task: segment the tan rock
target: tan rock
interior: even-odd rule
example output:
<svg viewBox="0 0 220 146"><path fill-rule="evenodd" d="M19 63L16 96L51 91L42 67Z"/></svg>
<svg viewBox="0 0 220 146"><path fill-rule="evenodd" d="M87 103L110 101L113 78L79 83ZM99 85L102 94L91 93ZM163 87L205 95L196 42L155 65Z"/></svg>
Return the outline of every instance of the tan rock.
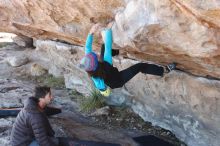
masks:
<svg viewBox="0 0 220 146"><path fill-rule="evenodd" d="M84 45L86 36L92 24L96 22L107 23L114 17L116 22L113 27L114 41L115 45L136 59L150 60L163 64L174 61L178 63L178 68L191 72L198 75L220 78L220 64L218 60L220 59L220 30L220 5L218 1L211 0L201 1L192 0L188 1L180 0L166 0L162 1L158 0L149 1L145 0L137 0L123 1L119 0L101 1L97 0L89 1L66 0L54 1L45 0L37 1L32 0L28 1L10 0L6 2L2 0L0 3L1 8L0 12L1 16L0 23L1 23L0 30L25 35L34 38L61 40L78 45ZM101 43L101 39L96 39L94 48L98 48L98 43Z"/></svg>
<svg viewBox="0 0 220 146"><path fill-rule="evenodd" d="M6 59L9 64L14 67L17 67L27 64L29 60L27 56L23 55L19 55L17 56L11 56L7 58Z"/></svg>
<svg viewBox="0 0 220 146"><path fill-rule="evenodd" d="M39 76L43 75L47 73L47 70L45 68L38 64L34 63L33 65L32 63L31 70L31 75L34 76Z"/></svg>
<svg viewBox="0 0 220 146"><path fill-rule="evenodd" d="M120 49L122 54L127 57L137 60L153 61L157 63L164 64L174 61L178 63L178 68L197 75L208 76L220 78L220 4L218 0L205 0L201 1L195 0L127 0L123 1L119 0L94 0L90 1L80 0L54 0L56 1L44 0L39 1L31 0L27 1L13 0L0 0L0 24L1 22L0 30L6 32L11 32L35 38L54 40L59 40L82 46L84 45L87 33L94 22L99 22L106 23L114 17L116 22L113 26L113 31L114 47ZM133 91L134 97L132 105L133 109L146 120L148 120L155 124L171 130L189 145L214 146L219 144L219 101L219 81L197 78L176 72L161 79L150 79L149 83L145 81L146 76L137 76L126 86L129 91ZM81 77L85 76L82 80L88 80L84 74L74 65L79 62L80 57L76 55L74 56L60 52L56 53L51 51L50 54L60 66L64 66L73 74ZM95 38L94 48L97 49L101 43L101 39ZM44 44L45 51L49 47ZM123 63L119 66L125 66Z"/></svg>

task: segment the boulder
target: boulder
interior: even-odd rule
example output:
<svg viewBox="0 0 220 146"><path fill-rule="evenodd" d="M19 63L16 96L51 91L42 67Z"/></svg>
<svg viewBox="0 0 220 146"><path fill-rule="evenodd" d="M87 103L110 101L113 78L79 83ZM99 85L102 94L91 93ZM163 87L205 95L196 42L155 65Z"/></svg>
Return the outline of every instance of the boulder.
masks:
<svg viewBox="0 0 220 146"><path fill-rule="evenodd" d="M114 48L120 49L121 59L114 60L114 64L121 70L133 64L133 60L140 62L152 61L161 65L165 65L171 62L177 62L177 68L182 71L175 71L161 78L148 75L139 74L123 87L128 93L124 93L119 90L109 98L109 103L121 105L126 104L131 106L145 121L150 121L154 124L171 130L179 138L185 142L190 146L214 146L219 145L220 134L219 127L220 117L219 104L220 54L220 5L219 1L211 0L202 1L194 0L187 1L181 0L127 0L123 1L119 0L99 1L101 0L86 1L66 0L55 1L43 0L39 1L31 0L27 1L13 0L4 1L0 0L1 13L0 24L1 22L0 31L20 34L38 40L35 42L36 48L47 54L46 58L58 66L65 69L64 73L68 75L66 81L71 78L71 83L66 84L72 88L79 87L82 91L87 92L91 82L86 73L79 69L77 65L84 54L83 49L88 31L94 23L99 22L106 24L114 18L115 23L112 28L113 34ZM97 53L102 43L100 38L96 33L93 48Z"/></svg>
<svg viewBox="0 0 220 146"><path fill-rule="evenodd" d="M219 98L220 98L220 80L209 79L192 75L181 71L176 70L164 75L164 77L161 77L139 73L127 83L126 83L124 87L112 90L112 95L105 99L109 105L122 106L129 106L146 121L150 121L153 125L157 125L171 131L180 139L190 146L214 146L218 145L220 137L219 120L220 111L218 107L220 106ZM71 54L69 49L58 50L55 46L56 42L44 41L44 45L38 42L37 48L46 54L42 56L49 56L51 64L50 66L55 65L65 68L65 72L64 76L66 85L68 88L76 90L86 95L88 95L93 87L91 80L85 72L78 67L80 59L79 58L83 55L83 51L80 51L81 47L76 47L77 53ZM120 70L125 69L139 62L139 61L124 58L120 56L113 59L113 64ZM61 47L63 43L57 42ZM69 45L69 48L73 48L73 46ZM43 49L46 45L47 49ZM152 63L151 61L146 63Z"/></svg>
<svg viewBox="0 0 220 146"><path fill-rule="evenodd" d="M32 0L27 1L9 0L6 2L3 0L0 3L1 10L0 11L1 16L0 23L0 31L13 33L35 39L47 39L60 41L83 46L85 43L86 36L89 30L94 23L99 22L106 24L114 19L113 32L114 47L120 49L126 57L138 60L144 60L153 61L162 64L166 64L174 61L178 63L178 68L194 74L206 77L220 78L220 64L218 60L220 59L220 30L220 6L219 2L211 0L202 1L190 0L192 1L174 0L165 0L162 2L159 0L148 1L150 0L128 0L124 1L118 0L111 0L107 1L94 0L90 2L71 0L68 1L62 0L54 2L47 0L36 1ZM101 38L95 35L94 44L94 49L100 49Z"/></svg>
<svg viewBox="0 0 220 146"><path fill-rule="evenodd" d="M6 59L9 64L14 67L18 67L26 64L26 62L27 64L29 60L28 57L27 57L24 55L20 55L16 56L13 56L9 57Z"/></svg>
<svg viewBox="0 0 220 146"><path fill-rule="evenodd" d="M18 46L25 47L32 47L33 45L33 39L25 36L19 35L21 36L17 36L13 37L13 42L15 42Z"/></svg>
<svg viewBox="0 0 220 146"><path fill-rule="evenodd" d="M35 63L33 65L32 63L31 70L31 75L34 76L39 76L43 75L47 73L47 69L46 69L40 65Z"/></svg>

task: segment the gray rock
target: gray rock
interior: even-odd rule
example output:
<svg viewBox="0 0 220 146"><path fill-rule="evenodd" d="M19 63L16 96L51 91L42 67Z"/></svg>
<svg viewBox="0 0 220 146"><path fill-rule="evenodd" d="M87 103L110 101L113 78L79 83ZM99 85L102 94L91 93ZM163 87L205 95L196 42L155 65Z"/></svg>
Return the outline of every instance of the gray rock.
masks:
<svg viewBox="0 0 220 146"><path fill-rule="evenodd" d="M14 123L13 122L10 118L8 119L4 119L2 118L0 119L1 127L12 127L10 126Z"/></svg>
<svg viewBox="0 0 220 146"><path fill-rule="evenodd" d="M13 40L18 46L25 47L32 47L33 45L33 39L25 36L17 36L13 38Z"/></svg>
<svg viewBox="0 0 220 146"><path fill-rule="evenodd" d="M64 74L65 84L66 88L73 89L74 89L83 94L88 95L90 93L91 89L90 81L86 80L84 79L86 78L79 78L81 77L74 75L76 74Z"/></svg>
<svg viewBox="0 0 220 146"><path fill-rule="evenodd" d="M104 116L102 115L108 116L110 114L110 110L109 106L104 106L106 107L103 107L99 109L98 109L89 115L94 116Z"/></svg>
<svg viewBox="0 0 220 146"><path fill-rule="evenodd" d="M1 83L0 90L0 100L1 100L0 104L0 108L20 107L24 106L23 105L23 101L27 98L33 95L34 84L24 82L22 83L18 81L14 80L8 80L0 79L0 85Z"/></svg>
<svg viewBox="0 0 220 146"><path fill-rule="evenodd" d="M83 84L83 83L82 79L79 78L70 74L65 74L64 76L65 80L65 84L67 88L75 88L73 87L77 85L82 86Z"/></svg>
<svg viewBox="0 0 220 146"><path fill-rule="evenodd" d="M186 143L191 146L214 146L218 145L218 140L220 135L219 122L219 116L220 110L216 107L220 107L220 102L218 102L220 97L220 81L210 80L204 78L194 77L181 72L174 71L171 73L164 76L166 77L159 79L154 79L150 77L151 79L143 81L139 80L142 78L136 78L131 82L127 84L128 90L132 90L134 95L138 95L131 105L133 110L137 113L146 121L150 121L153 125L157 125L173 132L180 139ZM135 84L136 81L139 84Z"/></svg>
<svg viewBox="0 0 220 146"><path fill-rule="evenodd" d="M124 88L119 88L117 89L113 89L111 94L110 96L106 98L106 103L110 105L119 106L123 106L130 105L132 97L132 95L127 92Z"/></svg>
<svg viewBox="0 0 220 146"><path fill-rule="evenodd" d="M0 104L0 108L9 108L18 107L22 107L23 105L24 104L20 103L19 99L12 99L14 100L10 99L2 99L1 103Z"/></svg>
<svg viewBox="0 0 220 146"><path fill-rule="evenodd" d="M64 71L64 69L60 67L58 67L55 65L54 65L50 67L48 73L53 75L55 77L63 77Z"/></svg>
<svg viewBox="0 0 220 146"><path fill-rule="evenodd" d="M38 64L35 63L31 65L31 75L34 76L39 76L43 75L47 73L47 70L42 66Z"/></svg>
<svg viewBox="0 0 220 146"><path fill-rule="evenodd" d="M27 64L29 60L28 57L27 57L24 55L21 55L17 56L13 56L9 57L6 59L9 64L14 67L18 67L26 64L26 62Z"/></svg>
<svg viewBox="0 0 220 146"><path fill-rule="evenodd" d="M219 124L220 122L220 111L218 107L220 106L220 81L207 79L193 76L182 72L174 71L162 77L158 77L151 75L145 75L141 73L138 74L128 82L127 82L123 88L116 89L112 90L112 95L106 99L108 104L121 106L128 105L146 121L152 122L153 125L157 125L171 131L180 139L190 146L215 146L219 144L220 134ZM50 56L50 60L59 67L65 68L66 72L64 76L66 87L77 90L79 92L87 95L92 87L91 79L81 70L77 66L83 54L77 48L77 53L71 54L70 49L63 49L63 47L55 47L54 42L49 42L46 41L36 44L38 48L45 50L46 56ZM118 58L118 60L113 60L115 66L122 70L138 62L122 58Z"/></svg>
<svg viewBox="0 0 220 146"><path fill-rule="evenodd" d="M0 145L3 146L9 146L10 144L10 135L12 126L15 120L15 118L8 118L6 119L0 119L0 126L1 124L0 129Z"/></svg>

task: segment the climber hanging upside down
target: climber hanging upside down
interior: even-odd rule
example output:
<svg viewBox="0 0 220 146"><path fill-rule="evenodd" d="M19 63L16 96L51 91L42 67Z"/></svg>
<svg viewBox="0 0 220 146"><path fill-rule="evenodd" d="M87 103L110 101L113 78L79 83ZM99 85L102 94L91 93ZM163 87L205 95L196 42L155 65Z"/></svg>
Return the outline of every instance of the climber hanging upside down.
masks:
<svg viewBox="0 0 220 146"><path fill-rule="evenodd" d="M119 88L121 87L138 73L141 72L141 73L154 75L161 76L166 72L168 73L176 67L175 63L168 64L166 67L164 67L152 64L144 63L138 63L124 70L120 71L115 67L113 67L112 58L112 56L118 55L120 50L116 50L112 49L112 32L111 28L113 24L114 23L110 23L106 29L105 29L101 32L102 36L103 42L101 49L101 54L99 60L95 52L92 51L93 34L100 29L101 25L99 24L95 24L91 29L87 37L86 43L85 46L85 55L81 61L80 67L84 69L88 74L91 78L95 86L100 92L101 94L105 96L109 96L111 92L111 90L109 89Z"/></svg>

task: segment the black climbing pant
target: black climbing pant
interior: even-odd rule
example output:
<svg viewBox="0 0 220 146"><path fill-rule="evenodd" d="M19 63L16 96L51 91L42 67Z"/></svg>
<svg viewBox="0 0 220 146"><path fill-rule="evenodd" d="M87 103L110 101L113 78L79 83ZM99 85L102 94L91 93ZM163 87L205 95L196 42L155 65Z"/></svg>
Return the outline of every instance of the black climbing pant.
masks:
<svg viewBox="0 0 220 146"><path fill-rule="evenodd" d="M164 68L153 64L141 63L137 63L139 64L136 64L126 69L119 72L121 77L121 84L122 86L132 78L138 73L141 72L145 74L157 75L158 76L163 76L164 70Z"/></svg>
<svg viewBox="0 0 220 146"><path fill-rule="evenodd" d="M120 71L118 71L118 69L112 66L106 62L105 61L105 65L106 79L104 80L106 85L107 85L113 89L115 88L119 88L121 87L127 82L134 77L137 73L142 72L140 73L155 75L159 76L163 76L164 70L164 68L160 66L152 64L144 63L138 63L124 70Z"/></svg>
<svg viewBox="0 0 220 146"><path fill-rule="evenodd" d="M113 89L122 87L124 84L134 77L137 73L141 72L145 74L157 75L158 76L163 76L164 70L164 68L160 66L154 64L142 63L138 63L124 70L120 71L118 71L118 69L107 62L103 60L105 48L105 46L103 43L101 49L100 61L104 63L105 76L106 76L104 80L106 85ZM119 54L119 50L112 49L112 56L115 56Z"/></svg>

